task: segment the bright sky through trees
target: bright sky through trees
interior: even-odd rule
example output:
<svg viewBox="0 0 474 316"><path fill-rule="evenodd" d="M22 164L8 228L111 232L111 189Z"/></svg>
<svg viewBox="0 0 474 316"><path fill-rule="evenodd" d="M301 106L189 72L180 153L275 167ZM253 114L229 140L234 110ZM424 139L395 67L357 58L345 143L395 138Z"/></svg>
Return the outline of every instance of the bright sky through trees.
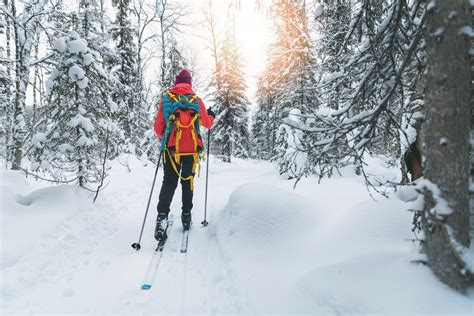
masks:
<svg viewBox="0 0 474 316"><path fill-rule="evenodd" d="M213 0L213 12L217 22L217 29L220 42L223 38L227 22L232 24L232 15L235 15L235 28L237 43L244 67L244 72L246 76L248 88L248 96L252 104L256 86L257 77L264 71L266 58L268 48L272 41L273 33L268 15L264 11L259 9L255 1L242 1L228 0ZM200 27L191 26L190 34L185 34L186 40L190 43L193 54L197 54L197 65L199 69L205 72L211 72L213 68L213 61L210 50L206 41L210 36L209 32L201 22L204 18L204 10L209 4L209 0L188 0L184 3L191 3L192 12L191 17L192 21L200 24Z"/></svg>

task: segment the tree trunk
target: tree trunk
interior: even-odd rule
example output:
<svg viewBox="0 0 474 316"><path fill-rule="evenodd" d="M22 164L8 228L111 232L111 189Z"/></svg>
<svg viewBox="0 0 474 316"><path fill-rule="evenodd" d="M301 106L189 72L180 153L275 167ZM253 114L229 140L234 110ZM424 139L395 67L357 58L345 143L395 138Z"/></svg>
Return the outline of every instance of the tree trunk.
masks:
<svg viewBox="0 0 474 316"><path fill-rule="evenodd" d="M474 86L472 83L474 76L474 58L471 57L471 108L471 122L470 145L471 143L470 152L471 174L470 184L471 182L470 192L469 190L470 196L470 241L474 240L474 111L474 107L472 106L474 103ZM471 27L474 27L474 10L471 10ZM474 37L471 37L471 51L474 51Z"/></svg>
<svg viewBox="0 0 474 316"><path fill-rule="evenodd" d="M230 146L232 146L230 138L226 135L225 135L223 139L222 156L223 154L223 162L226 162L231 163L232 147Z"/></svg>
<svg viewBox="0 0 474 316"><path fill-rule="evenodd" d="M83 152L84 154L84 151L81 147L83 146L76 146L76 155L77 169L77 173L78 183L80 187L84 187L86 181L85 180L85 172L84 163L85 165L84 157ZM74 85L75 93L74 99L75 101L76 110L78 111L79 109L79 93L78 89L79 89L77 85ZM80 139L81 135L81 131L77 125L75 129L76 133L76 142Z"/></svg>
<svg viewBox="0 0 474 316"><path fill-rule="evenodd" d="M468 191L470 166L469 161L469 149L471 85L469 62L469 42L466 36L460 32L460 28L471 24L467 1L455 0L457 1L437 1L435 7L428 12L426 35L427 49L427 69L425 121L422 127L424 166L424 177L439 188L439 195L430 184L425 188L425 203L423 219L423 226L425 234L424 248L428 256L430 266L439 278L455 289L464 290L473 283L473 278L462 259L462 247L469 247L469 196ZM445 200L452 212L444 215L440 203Z"/></svg>
<svg viewBox="0 0 474 316"><path fill-rule="evenodd" d="M41 97L41 95L39 95L40 88L38 85L39 81L40 83L40 78L39 67L35 65L33 72L33 100L31 118L30 127L30 131L31 135L34 135L35 131L35 127L37 122L37 113L39 101ZM39 42L39 34L35 34L38 36L38 40L36 41L35 42L33 59L36 60L38 59Z"/></svg>
<svg viewBox="0 0 474 316"><path fill-rule="evenodd" d="M163 2L159 5L161 5L161 10L159 18L160 22L160 27L161 49L161 77L160 88L161 88L163 92L168 87L165 87L166 83L165 84L166 64L166 56L165 31L165 27L164 23L166 6L166 2Z"/></svg>
<svg viewBox="0 0 474 316"><path fill-rule="evenodd" d="M211 36L210 40L211 44L210 43L211 54L214 60L215 80L216 87L219 92L220 88L220 79L218 75L219 73L219 66L218 45L216 25L216 22L213 9L213 0L209 0L207 6L207 10L205 14L207 26Z"/></svg>
<svg viewBox="0 0 474 316"><path fill-rule="evenodd" d="M12 116L13 118L12 111L11 85L12 81L9 81L9 85L6 89L7 93L6 92L7 103L5 106L5 133L6 159L6 163L5 165L7 169L9 164L12 160L11 153L12 153L11 140ZM12 60L11 45L11 23L9 18L5 19L6 23L6 27L5 31L6 35L6 55L8 60ZM8 80L11 80L12 78L11 66L9 64L6 69L7 73ZM9 5L9 0L4 0L4 4L8 9Z"/></svg>
<svg viewBox="0 0 474 316"><path fill-rule="evenodd" d="M17 21L13 21L13 27L15 38L15 98L13 106L12 133L12 169L16 170L20 169L22 160L22 154L23 138L25 134L25 127L24 108L26 96L26 86L29 78L24 78L24 74L28 72L24 63L23 45L20 41L20 36L21 28ZM11 1L11 11L14 18L16 18L16 6L15 1Z"/></svg>

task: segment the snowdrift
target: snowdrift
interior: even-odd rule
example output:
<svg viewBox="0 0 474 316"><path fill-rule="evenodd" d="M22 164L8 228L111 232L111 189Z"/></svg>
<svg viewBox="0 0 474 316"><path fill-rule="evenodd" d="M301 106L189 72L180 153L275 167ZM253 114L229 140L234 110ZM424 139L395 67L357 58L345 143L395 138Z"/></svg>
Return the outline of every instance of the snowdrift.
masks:
<svg viewBox="0 0 474 316"><path fill-rule="evenodd" d="M304 197L292 192L271 185L251 183L239 186L230 195L228 203L220 215L216 224L218 239L228 259L237 261L241 263L258 261L263 265L276 259L283 260L286 255L282 253L290 250L294 256L296 251L301 250L305 244L310 245L310 238L317 226L317 212L315 207Z"/></svg>
<svg viewBox="0 0 474 316"><path fill-rule="evenodd" d="M353 197L354 179L345 181L352 184L353 188L345 193L343 183L334 188L330 185L315 186L303 196L268 184L243 184L233 191L216 224L218 242L240 287L246 291L248 298L249 309L256 313L304 313L340 315L364 313L384 314L431 313L443 312L466 313L469 299L461 296L435 279L429 268L413 262L423 258L410 241L413 237L409 225L413 215L403 210L407 207L406 203L397 199L364 200L360 201ZM326 189L334 192L327 196L317 190ZM349 204L346 208L334 207L345 203ZM451 304L445 304L443 298L448 299Z"/></svg>
<svg viewBox="0 0 474 316"><path fill-rule="evenodd" d="M452 315L468 315L469 298L463 297L446 286L442 285L434 278L430 269L407 261L404 252L388 251L355 256L343 261L316 269L304 275L295 285L290 297L297 298L299 303L305 306L305 310L329 313L339 315L369 314L378 315L394 314L399 315L439 314Z"/></svg>
<svg viewBox="0 0 474 316"><path fill-rule="evenodd" d="M268 184L260 184L253 183L240 185L230 195L227 205L222 209L216 222L217 240L225 259L229 262L229 267L236 279L237 287L243 289L248 296L249 309L257 313L282 312L282 308L288 307L288 290L301 275L309 261L307 250L311 248L315 235L324 219L317 206L304 197L293 192Z"/></svg>
<svg viewBox="0 0 474 316"><path fill-rule="evenodd" d="M28 185L27 179L19 172L9 171L7 172L2 172L0 176L1 180L0 189L2 193L1 200L1 207L2 255L2 262L0 262L0 266L7 266L15 262L19 257L33 242L37 240L43 235L52 231L58 225L80 209L89 199L85 195L87 194L74 185L62 185L43 188L33 185Z"/></svg>

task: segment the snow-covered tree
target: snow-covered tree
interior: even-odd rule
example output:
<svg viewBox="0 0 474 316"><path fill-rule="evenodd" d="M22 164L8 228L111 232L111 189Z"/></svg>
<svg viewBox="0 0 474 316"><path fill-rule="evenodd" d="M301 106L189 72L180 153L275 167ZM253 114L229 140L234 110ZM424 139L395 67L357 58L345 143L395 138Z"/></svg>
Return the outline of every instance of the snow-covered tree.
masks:
<svg viewBox="0 0 474 316"><path fill-rule="evenodd" d="M283 153L282 158L279 162L279 173L286 176L288 179L299 178L304 171L308 162L306 154L302 149L303 147L304 135L303 131L292 128L286 124L281 124L277 136L285 140L285 150ZM291 122L293 125L297 125L301 124L301 111L298 109L291 109L285 121Z"/></svg>
<svg viewBox="0 0 474 316"><path fill-rule="evenodd" d="M12 169L17 169L21 168L24 151L24 147L28 129L25 111L26 111L26 93L30 82L29 78L31 69L31 59L34 48L38 40L38 34L41 29L38 23L50 12L52 4L45 0L32 2L28 1L23 4L21 12L18 10L16 1L6 1L4 5L0 7L3 16L8 20L7 37L8 54L7 67L11 75L12 82L14 87L11 102L6 109L6 119L7 151L7 160L11 162Z"/></svg>
<svg viewBox="0 0 474 316"><path fill-rule="evenodd" d="M315 71L316 60L308 23L308 13L306 1L274 0L271 10L276 36L276 41L271 49L267 68L260 79L257 99L259 108L255 115L262 117L268 117L270 121L266 127L267 131L263 133L267 138L254 138L253 143L257 142L264 146L271 143L273 148L266 150L278 162L281 172L284 173L288 171L287 167L293 163L288 160L294 156L286 154L293 142L293 133L289 133L290 126L282 127L283 119L288 117L291 110L300 110L302 123L306 120L304 115L306 111L311 113L318 107L319 101L314 89L317 79ZM305 135L301 134L300 139L304 142ZM271 131L285 131L289 131L276 133ZM258 123L258 118L253 122Z"/></svg>
<svg viewBox="0 0 474 316"><path fill-rule="evenodd" d="M331 62L327 65L338 65L340 72L323 74L322 80L315 88L318 94L324 94L327 90L340 91L323 104L324 109L320 111L307 112L312 120L298 126L289 122L289 124L306 132L312 138L305 150L309 158L308 172L316 172L322 176L331 174L334 168L356 163L362 168L365 153L373 151L381 140L380 135L384 135L385 139L400 139L402 116L409 111L407 103L411 102L409 97L415 75L422 69L423 43L422 37L425 20L424 4L420 1L406 1L384 2L375 6L370 0L351 1L350 20L342 44L333 56L325 56L323 60ZM322 12L327 15L326 21L331 17L330 12Z"/></svg>
<svg viewBox="0 0 474 316"><path fill-rule="evenodd" d="M338 0L336 1L323 1L316 10L315 14L317 31L321 33L320 38L316 45L318 55L321 59L321 63L318 68L321 73L323 80L328 83L320 89L320 101L323 105L335 110L339 110L338 96L342 89L347 88L342 85L338 85L334 87L330 84L336 78L342 76L344 63L343 65L334 57L342 54L346 55L351 53L348 45L344 45L345 38L350 26L351 10L351 0ZM350 85L346 81L345 86Z"/></svg>
<svg viewBox="0 0 474 316"><path fill-rule="evenodd" d="M114 102L112 97L117 88L120 84L119 78L111 71L110 66L116 63L116 61L120 60L120 56L111 44L113 41L110 31L110 23L107 16L104 13L104 7L102 2L93 0L80 0L78 11L71 14L71 20L70 30L77 32L79 36L87 42L89 49L96 59L96 64L102 66L107 82L102 85L103 93L96 96L101 99L102 104L107 107L111 101L115 103L113 107L117 108L116 112L123 112L127 104L119 104ZM120 129L113 129L109 131L109 141L111 145L109 152L111 156L115 156L122 151L121 145L127 142L124 131ZM115 116L114 121L118 120Z"/></svg>
<svg viewBox="0 0 474 316"><path fill-rule="evenodd" d="M141 146L145 131L147 131L151 125L150 116L147 111L146 104L141 102L143 93L142 88L144 87L143 80L140 76L140 68L138 55L137 40L137 30L132 25L130 16L132 12L130 4L130 0L114 0L112 3L117 10L116 18L111 27L112 38L115 43L117 59L112 61L112 70L118 79L113 96L114 101L120 109L116 116L124 133L125 151L134 152L140 156L143 152ZM130 144L133 148L128 148Z"/></svg>
<svg viewBox="0 0 474 316"><path fill-rule="evenodd" d="M5 18L0 21L0 36L5 36L5 47L0 47L0 136L1 138L0 143L1 149L0 155L5 159L5 163L9 161L8 154L9 156L9 150L7 150L7 144L9 144L10 130L10 121L12 117L11 113L12 107L11 97L13 84L11 76L12 71L11 48L11 33L10 29L11 23L9 19ZM8 3L6 3L6 4L8 8Z"/></svg>
<svg viewBox="0 0 474 316"><path fill-rule="evenodd" d="M257 106L257 111L253 114L251 132L251 146L257 150L252 151L252 158L271 160L276 154L276 142L280 116L276 112L277 107L274 107L274 92L271 87L265 76L259 78L257 86L257 98L256 102Z"/></svg>
<svg viewBox="0 0 474 316"><path fill-rule="evenodd" d="M275 85L275 77L267 65L267 68L258 79L256 95L256 104L257 108L252 117L251 136L251 146L258 149L256 158L273 159L276 157L276 142L280 123L282 118L280 113L278 111L277 99L278 95L277 93L278 89Z"/></svg>
<svg viewBox="0 0 474 316"><path fill-rule="evenodd" d="M249 133L248 128L249 110L248 106L249 102L245 94L246 86L245 79L233 29L228 25L218 60L220 60L213 82L220 87L211 96L215 111L217 115L213 132L213 143L212 147L218 155L223 155L225 161L230 162L232 156L239 157L249 157Z"/></svg>
<svg viewBox="0 0 474 316"><path fill-rule="evenodd" d="M58 179L70 180L74 173L80 187L98 181L102 175L101 166L107 144L104 143L109 134L118 133L116 124L111 121L110 115L118 110L116 104L112 101L109 93L111 90L109 77L102 67L93 51L88 46L88 42L82 38L76 32L72 32L68 35L57 39L53 43L55 66L46 82L46 89L49 99L42 115L43 119L43 132L36 133L32 140L35 159L31 169L47 171Z"/></svg>

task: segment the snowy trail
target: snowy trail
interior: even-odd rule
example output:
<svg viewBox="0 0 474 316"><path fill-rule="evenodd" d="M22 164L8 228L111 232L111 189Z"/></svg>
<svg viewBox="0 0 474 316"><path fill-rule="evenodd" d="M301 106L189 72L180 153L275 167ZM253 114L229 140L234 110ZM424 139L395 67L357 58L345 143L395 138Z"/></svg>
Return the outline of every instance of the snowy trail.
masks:
<svg viewBox="0 0 474 316"><path fill-rule="evenodd" d="M157 183L142 242L142 250L135 252L130 246L136 237L142 219L153 174L150 167L134 166L138 168L131 173L124 171L112 175L110 187L102 193L95 206L90 204L61 222L50 231L44 232L38 240L33 241L23 250L24 254L13 263L4 264L10 260L2 260L2 298L2 311L19 311L40 313L57 312L97 312L136 313L137 309L146 312L196 312L209 313L236 312L240 308L235 295L236 291L227 272L222 270L222 261L217 244L212 236L213 226L201 229L200 222L203 216L203 190L196 189L194 212L194 225L190 235L189 254L180 254L181 234L181 225L179 220L181 195L179 186L171 209L176 219L152 290L147 292L140 289L144 274L155 245L153 234L156 202L161 178ZM202 178L197 181L197 186L204 187Z"/></svg>
<svg viewBox="0 0 474 316"><path fill-rule="evenodd" d="M188 254L180 254L181 238L180 208L181 194L179 185L171 208L175 219L152 290L145 291L140 288L155 245L153 234L157 200L162 174L160 170L141 245L142 249L136 253L130 246L138 236L153 175L153 166L144 166L130 157L130 170L114 161L109 187L101 193L96 204L91 204L89 195L70 186L41 189L46 185L34 182L24 186L15 174L2 175L2 213L1 313L50 313L165 314L216 314L305 313L334 315L360 313L385 313L453 312L470 315L474 293L462 296L445 287L434 278L428 268L409 262L421 256L406 239L411 239L411 214L403 212L404 202L393 199L376 202L370 198L361 179L349 172L318 184L314 179L303 179L294 192L292 182L278 177L271 163L237 160L230 165L212 161L209 175L208 228L201 227L204 211L205 165L196 183L193 214L193 226L190 233ZM288 202L291 207L288 219L271 215ZM23 212L39 213L29 222ZM384 168L374 163L373 170Z"/></svg>

